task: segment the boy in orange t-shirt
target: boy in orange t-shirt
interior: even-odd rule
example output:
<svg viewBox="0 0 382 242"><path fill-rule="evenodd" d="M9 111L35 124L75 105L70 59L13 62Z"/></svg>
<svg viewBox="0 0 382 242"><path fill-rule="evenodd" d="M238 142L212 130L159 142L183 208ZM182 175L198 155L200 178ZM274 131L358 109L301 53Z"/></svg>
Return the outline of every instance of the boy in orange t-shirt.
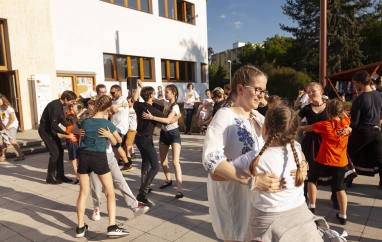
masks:
<svg viewBox="0 0 382 242"><path fill-rule="evenodd" d="M69 159L71 162L74 172L76 176L76 180L75 180L74 184L79 184L79 180L77 172L77 168L78 164L77 158L79 153L79 145L80 135L75 135L75 139L68 139L66 140L67 144ZM70 135L70 130L72 126L76 123L78 117L74 114L69 114L66 116L66 120L69 124L66 128L66 133Z"/></svg>
<svg viewBox="0 0 382 242"><path fill-rule="evenodd" d="M346 104L342 101L338 99L334 99L327 102L326 111L330 120L318 122L312 125L300 127L305 132L313 131L320 134L322 138L322 142L316 158L316 162L309 167L308 180L309 208L315 214L315 206L317 190L316 183L322 172L329 170L332 175L332 183L337 195L338 201L339 201L340 211L336 216L339 220L341 224L346 224L347 220L346 212L347 208L347 197L343 186L346 169L348 162L347 153L348 135L340 134L343 130L347 129L350 124L350 118L345 113Z"/></svg>

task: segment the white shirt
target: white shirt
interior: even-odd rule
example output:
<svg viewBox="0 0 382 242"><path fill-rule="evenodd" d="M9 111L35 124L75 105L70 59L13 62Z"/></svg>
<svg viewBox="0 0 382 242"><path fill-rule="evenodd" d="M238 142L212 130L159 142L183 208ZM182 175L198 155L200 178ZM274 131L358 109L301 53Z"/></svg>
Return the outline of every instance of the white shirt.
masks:
<svg viewBox="0 0 382 242"><path fill-rule="evenodd" d="M18 120L16 116L15 111L12 107L8 106L9 107L5 110L0 107L0 116L1 120L4 125L4 126L8 126L7 125L10 120L10 114L13 113L14 113L15 120L13 122L9 127L10 128L15 128L17 129L19 124Z"/></svg>
<svg viewBox="0 0 382 242"><path fill-rule="evenodd" d="M113 153L113 151L111 143L109 139L107 139L106 146L106 153Z"/></svg>
<svg viewBox="0 0 382 242"><path fill-rule="evenodd" d="M194 107L194 101L199 98L199 94L194 90L190 91L189 92L187 88L187 92L184 95L183 99L185 102L189 102L192 104L184 104L184 108L187 109L193 109Z"/></svg>
<svg viewBox="0 0 382 242"><path fill-rule="evenodd" d="M118 113L113 114L111 117L111 122L116 126L117 130L117 132L125 135L127 132L129 128L129 107L127 106L126 108L122 107L118 108ZM117 99L118 100L113 101L113 104L120 104L122 103L127 99L123 96L122 96Z"/></svg>
<svg viewBox="0 0 382 242"><path fill-rule="evenodd" d="M264 143L263 139L256 134L253 124L246 118L238 115L229 108L223 107L216 113L207 130L205 138L202 159L204 168L212 174L218 164L226 160L232 160L252 150L260 150ZM219 239L224 240L229 240L244 241L251 213L251 204L248 197L249 193L248 187L232 181L224 181L220 182L212 181L209 175L207 182L207 190L209 205L209 210L214 231ZM264 117L256 111L254 111L254 120L261 128L264 122Z"/></svg>
<svg viewBox="0 0 382 242"><path fill-rule="evenodd" d="M285 147L268 147L261 156L256 170L259 174L267 172L272 173L280 177L285 178L286 184L286 188L279 192L275 193L271 193L259 191L254 191L250 192L250 199L252 206L264 212L280 212L289 210L301 206L305 201L303 190L303 185L299 187L295 187L294 182L294 177L290 175L291 170L297 169L290 143ZM259 151L254 150L247 153L232 162L235 167L246 172L246 173L250 174L249 167L253 159L258 155ZM299 161L302 161L300 143L295 142L295 146Z"/></svg>
<svg viewBox="0 0 382 242"><path fill-rule="evenodd" d="M137 128L137 119L136 121L137 117L135 113L133 114L129 114L129 130L136 130ZM134 110L133 108L132 110Z"/></svg>
<svg viewBox="0 0 382 242"><path fill-rule="evenodd" d="M304 94L300 100L301 104L301 109L305 106L309 104L308 100L309 102L309 99L308 94ZM306 122L306 117L304 117L301 122Z"/></svg>
<svg viewBox="0 0 382 242"><path fill-rule="evenodd" d="M162 129L165 131L167 131L175 129L179 127L178 122L177 120L176 122L172 124L164 125L162 123ZM169 101L165 100L164 100L164 108L163 112L166 116L168 113L170 108ZM175 116L179 115L180 113L180 109L178 105L176 103L172 108L171 112L175 112Z"/></svg>
<svg viewBox="0 0 382 242"><path fill-rule="evenodd" d="M97 93L95 91L91 90L89 91L87 91L80 94L80 97L85 98L83 99L88 98L96 97L97 95Z"/></svg>

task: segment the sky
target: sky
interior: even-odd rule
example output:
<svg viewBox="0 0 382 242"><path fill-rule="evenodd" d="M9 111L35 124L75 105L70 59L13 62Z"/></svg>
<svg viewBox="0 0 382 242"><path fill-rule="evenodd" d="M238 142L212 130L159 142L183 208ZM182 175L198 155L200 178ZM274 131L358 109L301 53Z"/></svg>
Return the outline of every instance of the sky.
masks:
<svg viewBox="0 0 382 242"><path fill-rule="evenodd" d="M288 26L296 26L296 24L284 14L282 12L281 6L285 4L285 0L209 0L207 6L208 45L213 48L215 53L227 50L232 48L232 44L240 40L240 42L263 43L266 38L275 36L277 34L281 36L292 36L287 32L281 30L279 24L282 23Z"/></svg>

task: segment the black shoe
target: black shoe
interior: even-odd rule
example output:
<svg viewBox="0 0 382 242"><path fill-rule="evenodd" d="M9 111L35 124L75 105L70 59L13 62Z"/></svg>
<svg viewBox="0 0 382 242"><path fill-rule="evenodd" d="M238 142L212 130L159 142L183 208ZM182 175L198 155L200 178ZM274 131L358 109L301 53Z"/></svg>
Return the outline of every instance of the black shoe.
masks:
<svg viewBox="0 0 382 242"><path fill-rule="evenodd" d="M176 194L175 198L178 199L185 197L184 196L182 192L178 191Z"/></svg>
<svg viewBox="0 0 382 242"><path fill-rule="evenodd" d="M132 159L135 159L136 158L136 154L134 153L132 153L131 156Z"/></svg>
<svg viewBox="0 0 382 242"><path fill-rule="evenodd" d="M76 236L77 238L82 237L84 237L86 232L87 230L88 232L88 226L87 224L83 224L85 225L81 228L78 228L77 226L76 231Z"/></svg>
<svg viewBox="0 0 382 242"><path fill-rule="evenodd" d="M79 179L77 177L74 183L76 186L78 184L79 186Z"/></svg>
<svg viewBox="0 0 382 242"><path fill-rule="evenodd" d="M150 193L154 190L152 188L149 188L148 193Z"/></svg>
<svg viewBox="0 0 382 242"><path fill-rule="evenodd" d="M168 181L164 182L162 186L160 186L160 189L163 189L172 185L172 179L169 183Z"/></svg>
<svg viewBox="0 0 382 242"><path fill-rule="evenodd" d="M147 206L152 206L153 204L148 200L146 196L142 194L138 194L136 198L138 202Z"/></svg>
<svg viewBox="0 0 382 242"><path fill-rule="evenodd" d="M331 197L331 200L333 204L333 209L339 210L340 209L338 201L338 199L336 198Z"/></svg>
<svg viewBox="0 0 382 242"><path fill-rule="evenodd" d="M62 176L60 180L63 182L68 183L74 182L73 181L73 180L68 178L64 176L63 177Z"/></svg>
<svg viewBox="0 0 382 242"><path fill-rule="evenodd" d="M107 236L124 236L129 235L129 231L128 233L125 229L118 227L118 225L112 225L107 228Z"/></svg>
<svg viewBox="0 0 382 242"><path fill-rule="evenodd" d="M351 188L352 186L353 180L348 181L347 184L346 182L347 188Z"/></svg>
<svg viewBox="0 0 382 242"><path fill-rule="evenodd" d="M118 165L121 166L125 165L124 164L123 160L121 159L118 160Z"/></svg>
<svg viewBox="0 0 382 242"><path fill-rule="evenodd" d="M119 169L124 172L128 172L133 170L133 166L128 164L129 163L124 163L123 168Z"/></svg>
<svg viewBox="0 0 382 242"><path fill-rule="evenodd" d="M339 220L341 225L346 225L347 221L347 219L339 217L339 213L337 213L336 216L338 220Z"/></svg>
<svg viewBox="0 0 382 242"><path fill-rule="evenodd" d="M315 216L316 213L315 208L309 208L309 209Z"/></svg>
<svg viewBox="0 0 382 242"><path fill-rule="evenodd" d="M55 185L59 184L63 183L61 182L63 181L50 178L47 178L46 181L46 183Z"/></svg>

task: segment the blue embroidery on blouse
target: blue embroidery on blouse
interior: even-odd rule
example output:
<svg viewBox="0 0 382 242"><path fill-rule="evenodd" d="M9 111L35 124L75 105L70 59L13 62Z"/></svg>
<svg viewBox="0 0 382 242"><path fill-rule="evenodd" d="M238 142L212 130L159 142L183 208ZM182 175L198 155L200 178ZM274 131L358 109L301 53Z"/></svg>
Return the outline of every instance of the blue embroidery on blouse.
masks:
<svg viewBox="0 0 382 242"><path fill-rule="evenodd" d="M254 141L251 134L247 129L243 121L237 118L234 118L238 131L237 133L239 137L239 141L242 142L243 142L244 146L242 150L242 154L246 154L247 152L251 151L253 147Z"/></svg>
<svg viewBox="0 0 382 242"><path fill-rule="evenodd" d="M220 161L228 159L227 158L222 151L216 151L214 152L210 152L212 153L208 154L208 157L206 162L204 162L205 168L206 168L208 172L212 172L216 166L217 166Z"/></svg>

